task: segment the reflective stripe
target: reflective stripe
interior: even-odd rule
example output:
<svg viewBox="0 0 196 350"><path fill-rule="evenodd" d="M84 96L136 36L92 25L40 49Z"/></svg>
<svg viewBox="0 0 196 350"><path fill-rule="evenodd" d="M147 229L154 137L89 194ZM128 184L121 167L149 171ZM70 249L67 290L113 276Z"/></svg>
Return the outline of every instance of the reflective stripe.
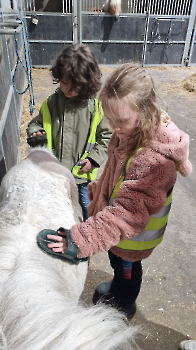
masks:
<svg viewBox="0 0 196 350"><path fill-rule="evenodd" d="M167 200L170 199L170 203L166 206L164 206L162 210L156 214L152 215L151 218L164 218L167 214L167 217L169 213L171 208L171 200L169 196L167 199ZM114 205L113 204L113 202L115 198L113 198L111 197L108 204L110 206Z"/></svg>
<svg viewBox="0 0 196 350"><path fill-rule="evenodd" d="M155 247L159 244L160 244L163 239L163 233L162 236L160 238L150 241L137 241L125 240L120 242L117 246L118 247L127 250L138 250L142 251L147 249L151 249Z"/></svg>
<svg viewBox="0 0 196 350"><path fill-rule="evenodd" d="M92 148L93 149L95 145L95 143L92 143L88 142L86 146L85 152L86 151L87 152L91 152Z"/></svg>
<svg viewBox="0 0 196 350"><path fill-rule="evenodd" d="M167 222L168 218L168 215L167 215L163 217L159 217L155 218L150 217L150 220L148 224L145 229L146 230L158 230L164 226Z"/></svg>
<svg viewBox="0 0 196 350"><path fill-rule="evenodd" d="M103 117L103 111L101 105L101 104L96 98L94 105L94 110L95 112L93 118L91 122L90 130L90 134L88 140L84 153L77 163L72 169L72 173L73 173L75 177L88 179L90 181L96 180L95 179L97 175L98 168L91 169L91 170L86 173L81 173L78 171L82 168L79 164L81 160L86 159L94 147L96 142L96 130Z"/></svg>
<svg viewBox="0 0 196 350"><path fill-rule="evenodd" d="M43 117L43 127L46 132L47 140L47 148L51 150L52 150L52 124L51 115L48 107L47 98L42 104L41 108L41 112Z"/></svg>
<svg viewBox="0 0 196 350"><path fill-rule="evenodd" d="M136 154L136 153L142 149L142 147L141 147L137 150L136 150L128 160L122 174L120 176L117 183L114 187L112 191L111 197L110 197L108 205L112 205L113 203L113 201L116 197L118 191L125 178L126 174L127 171L130 163L133 158Z"/></svg>
<svg viewBox="0 0 196 350"><path fill-rule="evenodd" d="M113 202L115 198L110 197L110 199L108 205L108 206L112 206L113 204Z"/></svg>
<svg viewBox="0 0 196 350"><path fill-rule="evenodd" d="M169 214L170 209L171 207L171 203L167 204L169 205L164 206L162 210L158 213L151 216L151 218L155 218L167 216L165 215Z"/></svg>
<svg viewBox="0 0 196 350"><path fill-rule="evenodd" d="M146 229L139 235L131 239L131 241L144 241L142 242L149 241L156 240L156 239L161 237L164 234L167 224L166 225L158 230L146 230Z"/></svg>

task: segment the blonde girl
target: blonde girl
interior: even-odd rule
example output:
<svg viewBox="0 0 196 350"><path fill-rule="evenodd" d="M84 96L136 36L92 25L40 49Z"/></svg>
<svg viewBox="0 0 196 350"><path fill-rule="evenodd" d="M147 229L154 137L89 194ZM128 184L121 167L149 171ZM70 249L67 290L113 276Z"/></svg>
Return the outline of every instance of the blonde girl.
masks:
<svg viewBox="0 0 196 350"><path fill-rule="evenodd" d="M80 259L93 255L100 251L109 251L110 264L114 270L114 276L112 281L102 283L96 288L93 298L94 304L99 300L117 307L128 316L133 316L136 310L136 300L140 290L142 278L142 269L141 260L149 257L153 250L163 239L171 203L172 192L176 179L178 170L183 176L188 176L191 172L192 168L188 158L189 136L179 129L157 105L154 83L148 72L137 63L127 63L116 69L110 76L103 87L99 97L102 102L104 113L114 131L108 147L108 159L104 170L99 179L89 184L88 189L91 202L89 206L89 219L84 223L73 226L70 230L62 229L47 237L50 243L44 241L44 237L40 234L38 240L41 248L51 254L59 258ZM70 254L70 250L75 249L74 254Z"/></svg>

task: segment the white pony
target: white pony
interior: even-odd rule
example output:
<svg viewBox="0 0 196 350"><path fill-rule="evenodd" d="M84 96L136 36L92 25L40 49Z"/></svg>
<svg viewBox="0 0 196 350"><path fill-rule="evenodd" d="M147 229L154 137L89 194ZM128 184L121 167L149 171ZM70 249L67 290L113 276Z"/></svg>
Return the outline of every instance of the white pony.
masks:
<svg viewBox="0 0 196 350"><path fill-rule="evenodd" d="M81 221L81 211L78 201L77 187L71 174L46 148L37 148L32 150L27 158L9 170L2 182L0 192L0 305L0 350L98 350L131 349L130 340L136 328L130 328L124 321L124 316L110 307L100 306L85 307L79 304L78 301L84 286L88 266L88 262L82 262L77 265L73 265L54 258L41 251L37 245L36 238L39 231L46 228L57 230L61 225L69 229L72 225Z"/></svg>

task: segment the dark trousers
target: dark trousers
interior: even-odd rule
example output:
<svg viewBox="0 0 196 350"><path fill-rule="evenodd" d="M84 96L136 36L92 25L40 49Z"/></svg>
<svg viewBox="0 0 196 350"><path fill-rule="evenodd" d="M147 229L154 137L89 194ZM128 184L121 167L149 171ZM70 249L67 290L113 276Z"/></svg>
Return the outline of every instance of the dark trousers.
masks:
<svg viewBox="0 0 196 350"><path fill-rule="evenodd" d="M142 266L141 261L133 262L121 259L121 258L115 255L110 251L108 251L111 266L114 271L114 277L111 288L111 291L115 298L118 303L123 306L127 307L133 304L137 298L139 294L141 286L142 280Z"/></svg>

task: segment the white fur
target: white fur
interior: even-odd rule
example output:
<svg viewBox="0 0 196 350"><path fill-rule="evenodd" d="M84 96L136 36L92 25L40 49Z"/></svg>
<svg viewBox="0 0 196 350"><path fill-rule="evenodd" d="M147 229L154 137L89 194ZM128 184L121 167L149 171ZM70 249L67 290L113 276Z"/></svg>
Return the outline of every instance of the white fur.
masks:
<svg viewBox="0 0 196 350"><path fill-rule="evenodd" d="M42 148L37 148L31 152L27 159L14 166L3 179L0 191L0 302L1 309L0 316L0 350L98 350L131 349L129 341L136 329L128 327L124 322L123 315L113 309L102 306L95 306L87 308L78 304L78 300L83 290L87 272L87 262L83 262L77 265L73 265L51 257L39 249L36 242L36 237L39 231L45 228L56 229L61 226L68 228L81 221L81 211L78 201L77 187L71 173L58 162L51 152Z"/></svg>

